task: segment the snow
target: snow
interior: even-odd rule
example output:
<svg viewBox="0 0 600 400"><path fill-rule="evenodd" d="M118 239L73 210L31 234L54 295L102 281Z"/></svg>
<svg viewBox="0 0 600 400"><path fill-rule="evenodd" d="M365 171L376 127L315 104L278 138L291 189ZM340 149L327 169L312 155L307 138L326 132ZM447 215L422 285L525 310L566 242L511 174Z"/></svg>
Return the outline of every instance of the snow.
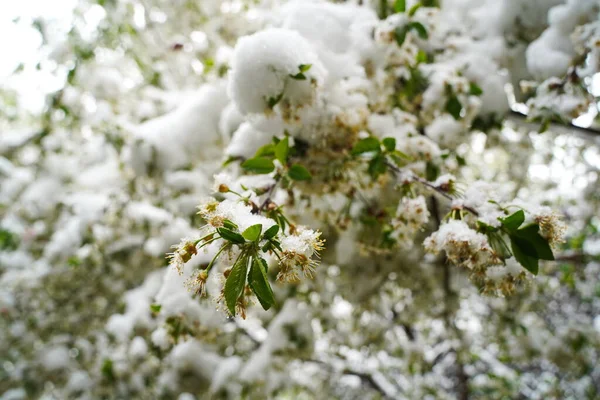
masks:
<svg viewBox="0 0 600 400"><path fill-rule="evenodd" d="M293 107L300 107L313 102L314 86L322 84L326 76L326 72L319 59L308 41L295 31L284 29L268 29L252 35L241 38L236 45L232 62L229 83L229 93L237 108L242 114L255 113L263 113L269 109L269 99L277 99L282 95L282 101L287 102ZM299 74L299 65L310 65L310 69L304 73L306 80L294 80L290 75Z"/></svg>
<svg viewBox="0 0 600 400"><path fill-rule="evenodd" d="M596 0L568 0L563 4L557 5L548 11L548 20L549 26L540 37L531 43L527 50L527 65L530 72L538 79L547 79L554 76L561 76L566 72L575 54L569 36L576 26L581 24L594 14L596 8L596 15L598 5Z"/></svg>
<svg viewBox="0 0 600 400"><path fill-rule="evenodd" d="M220 139L219 130L220 114L227 104L228 100L224 84L209 84L204 86L174 110L166 114L148 121L133 129L136 137L152 145L158 156L157 162L161 169L175 169L193 161L195 157L207 152Z"/></svg>
<svg viewBox="0 0 600 400"><path fill-rule="evenodd" d="M45 370L52 371L64 369L68 368L71 362L68 349L64 346L57 346L51 348L43 349L41 355L41 362Z"/></svg>

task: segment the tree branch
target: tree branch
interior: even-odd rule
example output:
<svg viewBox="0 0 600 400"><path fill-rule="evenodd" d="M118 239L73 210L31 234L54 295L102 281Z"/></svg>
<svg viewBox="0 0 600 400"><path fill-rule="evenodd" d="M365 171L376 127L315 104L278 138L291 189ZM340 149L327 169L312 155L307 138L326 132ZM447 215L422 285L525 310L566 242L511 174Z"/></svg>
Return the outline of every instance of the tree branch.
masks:
<svg viewBox="0 0 600 400"><path fill-rule="evenodd" d="M574 131L582 134L591 135L600 135L600 130L595 128L587 128L578 126L571 123L563 124L552 122L550 124L552 128L551 129L558 132L568 134ZM517 123L528 126L535 130L539 130L540 125L527 120L527 115L518 111L512 110L504 117L508 120L511 120Z"/></svg>

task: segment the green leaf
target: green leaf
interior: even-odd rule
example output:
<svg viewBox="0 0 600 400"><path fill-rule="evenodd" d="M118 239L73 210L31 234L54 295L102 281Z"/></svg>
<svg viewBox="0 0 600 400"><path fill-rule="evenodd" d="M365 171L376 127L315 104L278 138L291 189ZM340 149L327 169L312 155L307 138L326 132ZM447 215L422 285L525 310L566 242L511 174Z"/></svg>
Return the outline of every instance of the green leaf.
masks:
<svg viewBox="0 0 600 400"><path fill-rule="evenodd" d="M280 161L282 165L286 165L289 152L289 138L286 136L284 139L280 140L274 148L274 153L276 158Z"/></svg>
<svg viewBox="0 0 600 400"><path fill-rule="evenodd" d="M81 265L82 265L82 260L75 256L72 256L67 259L67 264L72 267L77 267Z"/></svg>
<svg viewBox="0 0 600 400"><path fill-rule="evenodd" d="M419 22L414 21L402 26L400 26L395 28L394 32L394 36L398 46L402 46L406 38L407 33L411 30L415 30L418 36L422 39L428 39L428 34L427 29Z"/></svg>
<svg viewBox="0 0 600 400"><path fill-rule="evenodd" d="M276 236L276 235L279 231L280 228L279 225L275 224L266 230L263 236L264 239L270 239Z"/></svg>
<svg viewBox="0 0 600 400"><path fill-rule="evenodd" d="M256 224L247 228L242 234L243 238L251 242L257 241L259 238L262 231L262 224Z"/></svg>
<svg viewBox="0 0 600 400"><path fill-rule="evenodd" d="M539 263L538 259L526 254L531 251L531 249L527 242L515 236L511 235L510 238L511 242L511 246L512 252L516 259L522 266L535 275L537 275L539 268Z"/></svg>
<svg viewBox="0 0 600 400"><path fill-rule="evenodd" d="M306 80L307 78L304 74L304 72L306 72L311 69L312 64L300 64L298 67L299 71L298 73L294 75L292 74L288 75L292 78L298 80Z"/></svg>
<svg viewBox="0 0 600 400"><path fill-rule="evenodd" d="M281 243L279 241L275 240L270 240L270 243L276 248L281 251L283 251L281 245Z"/></svg>
<svg viewBox="0 0 600 400"><path fill-rule="evenodd" d="M225 219L223 222L223 226L228 229L234 231L238 230L238 226L230 220L229 219Z"/></svg>
<svg viewBox="0 0 600 400"><path fill-rule="evenodd" d="M5 250L9 251L16 250L19 246L20 241L18 236L12 232L4 229L0 229L0 250Z"/></svg>
<svg viewBox="0 0 600 400"><path fill-rule="evenodd" d="M421 39L426 39L428 38L428 34L427 30L421 23L417 22L410 22L407 26L409 30L411 29L416 31L418 35Z"/></svg>
<svg viewBox="0 0 600 400"><path fill-rule="evenodd" d="M398 45L398 46L402 46L406 38L407 32L408 34L408 29L406 25L400 27L396 27L394 31L394 37Z"/></svg>
<svg viewBox="0 0 600 400"><path fill-rule="evenodd" d="M394 7L394 11L397 13L406 11L406 0L395 0Z"/></svg>
<svg viewBox="0 0 600 400"><path fill-rule="evenodd" d="M256 158L249 159L243 162L241 166L245 169L249 171L261 174L271 173L275 168L273 161L267 158L263 157L254 157Z"/></svg>
<svg viewBox="0 0 600 400"><path fill-rule="evenodd" d="M312 176L308 170L303 166L298 164L294 164L289 168L288 175L292 180L300 181L304 181L312 179Z"/></svg>
<svg viewBox="0 0 600 400"><path fill-rule="evenodd" d="M216 229L222 238L233 243L237 244L241 244L245 243L245 240L243 236L226 228L222 227Z"/></svg>
<svg viewBox="0 0 600 400"><path fill-rule="evenodd" d="M472 95L479 96L483 94L483 90L477 84L471 81L469 89L469 94Z"/></svg>
<svg viewBox="0 0 600 400"><path fill-rule="evenodd" d="M275 154L275 146L272 144L266 144L268 145L261 146L256 152L254 157L271 156Z"/></svg>
<svg viewBox="0 0 600 400"><path fill-rule="evenodd" d="M414 16L414 15L416 12L422 5L420 2L418 2L412 6L409 10L408 15L410 17Z"/></svg>
<svg viewBox="0 0 600 400"><path fill-rule="evenodd" d="M254 258L250 271L248 279L249 285L252 290L261 304L264 310L268 310L275 302L274 296L266 274L267 268L267 264L265 260L261 258Z"/></svg>
<svg viewBox="0 0 600 400"><path fill-rule="evenodd" d="M380 155L371 160L369 163L368 170L369 174L374 178L376 178L380 175L385 173L387 170L387 166L386 162L385 157L384 157Z"/></svg>
<svg viewBox="0 0 600 400"><path fill-rule="evenodd" d="M453 96L450 96L446 103L446 104L445 108L447 112L453 116L455 120L459 120L461 117L462 105L458 99L455 95L451 95Z"/></svg>
<svg viewBox="0 0 600 400"><path fill-rule="evenodd" d="M428 59L427 53L422 50L419 50L416 58L417 63L427 63Z"/></svg>
<svg viewBox="0 0 600 400"><path fill-rule="evenodd" d="M293 79L298 80L305 80L307 79L305 75L302 73L298 73L294 75L290 74L289 76Z"/></svg>
<svg viewBox="0 0 600 400"><path fill-rule="evenodd" d="M394 156L405 159L406 160L411 160L411 157L408 155L398 150L395 150L393 153Z"/></svg>
<svg viewBox="0 0 600 400"><path fill-rule="evenodd" d="M362 153L374 151L380 151L380 145L379 140L373 137L369 137L364 139L359 140L354 146L351 153L354 155L362 154Z"/></svg>
<svg viewBox="0 0 600 400"><path fill-rule="evenodd" d="M395 150L396 146L396 139L391 137L386 137L388 138L384 138L382 142L387 151L392 152Z"/></svg>
<svg viewBox="0 0 600 400"><path fill-rule="evenodd" d="M223 162L222 167L224 167L230 164L235 161L239 160L241 158L237 156L230 156Z"/></svg>
<svg viewBox="0 0 600 400"><path fill-rule="evenodd" d="M261 249L264 253L266 253L271 250L272 250L273 246L271 243L272 242L266 242Z"/></svg>
<svg viewBox="0 0 600 400"><path fill-rule="evenodd" d="M491 226L484 222L478 220L477 223L477 227L479 232L484 233L493 233L498 231L498 228Z"/></svg>
<svg viewBox="0 0 600 400"><path fill-rule="evenodd" d="M427 162L426 165L426 179L429 181L434 181L439 177L440 171L440 167L435 164L431 162Z"/></svg>
<svg viewBox="0 0 600 400"><path fill-rule="evenodd" d="M114 381L115 379L114 371L113 366L113 362L110 358L105 358L101 367L101 372L104 378L110 381Z"/></svg>
<svg viewBox="0 0 600 400"><path fill-rule="evenodd" d="M271 97L267 98L267 104L270 109L273 109L275 105L279 103L283 97L283 92L278 95L274 97Z"/></svg>
<svg viewBox="0 0 600 400"><path fill-rule="evenodd" d="M489 242L493 249L504 259L510 258L513 255L501 235L493 230L498 228L489 227L490 230L486 233L488 237ZM479 225L479 220L478 223Z"/></svg>
<svg viewBox="0 0 600 400"><path fill-rule="evenodd" d="M159 304L152 304L151 303L150 308L153 313L159 313L161 309L162 306Z"/></svg>
<svg viewBox="0 0 600 400"><path fill-rule="evenodd" d="M554 260L554 256L551 248L547 240L539 234L539 225L535 224L530 224L516 231L514 235L522 239L527 241L534 249L536 257L543 260ZM533 256L535 254L529 254Z"/></svg>
<svg viewBox="0 0 600 400"><path fill-rule="evenodd" d="M231 270L224 287L224 295L226 302L226 304L232 316L235 316L235 306L238 299L243 292L246 282L248 258L243 256L237 260L237 261Z"/></svg>
<svg viewBox="0 0 600 400"><path fill-rule="evenodd" d="M510 231L514 231L518 229L525 220L525 215L523 210L518 210L518 211L504 218L499 218L503 226Z"/></svg>

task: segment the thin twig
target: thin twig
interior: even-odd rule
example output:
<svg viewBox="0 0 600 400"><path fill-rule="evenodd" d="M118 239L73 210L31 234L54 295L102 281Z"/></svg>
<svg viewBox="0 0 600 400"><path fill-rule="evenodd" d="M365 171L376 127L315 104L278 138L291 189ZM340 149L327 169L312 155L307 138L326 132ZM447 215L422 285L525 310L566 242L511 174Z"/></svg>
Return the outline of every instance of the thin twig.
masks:
<svg viewBox="0 0 600 400"><path fill-rule="evenodd" d="M442 189L434 185L430 182L411 172L411 179L422 184L423 185L433 190L440 195L448 200L453 201L454 199L452 196ZM473 208L468 206L463 205L462 208L467 211L476 216L479 216L479 212ZM395 173L401 173L402 171L401 169L390 163L385 164Z"/></svg>
<svg viewBox="0 0 600 400"><path fill-rule="evenodd" d="M372 388L381 394L384 398L391 399L396 398L399 389L394 387L394 392L392 393L387 389L382 386L372 374L358 371L345 367L341 372L346 375L353 375L359 377L362 381L366 383ZM331 370L335 371L337 369L332 365L322 360L312 359L305 359L302 361L315 363L323 366Z"/></svg>
<svg viewBox="0 0 600 400"><path fill-rule="evenodd" d="M268 204L271 200L271 197L275 188L279 182L279 180L277 180L270 188L268 192L267 196L259 208L259 212L264 210L264 209Z"/></svg>

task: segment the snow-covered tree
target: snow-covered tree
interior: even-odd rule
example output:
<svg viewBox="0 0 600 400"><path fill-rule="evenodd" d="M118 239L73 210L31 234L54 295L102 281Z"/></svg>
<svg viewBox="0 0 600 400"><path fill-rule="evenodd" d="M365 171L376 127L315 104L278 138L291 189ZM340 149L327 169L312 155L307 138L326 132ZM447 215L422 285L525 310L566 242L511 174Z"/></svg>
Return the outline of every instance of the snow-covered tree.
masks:
<svg viewBox="0 0 600 400"><path fill-rule="evenodd" d="M1 398L277 399L416 399L597 398L600 394L599 143L578 132L596 116L600 55L600 0L376 0L330 2L322 0L81 0L72 4L66 21L51 17L51 10L29 10L8 23L16 31L28 25L36 54L6 77L0 92L0 388Z"/></svg>

